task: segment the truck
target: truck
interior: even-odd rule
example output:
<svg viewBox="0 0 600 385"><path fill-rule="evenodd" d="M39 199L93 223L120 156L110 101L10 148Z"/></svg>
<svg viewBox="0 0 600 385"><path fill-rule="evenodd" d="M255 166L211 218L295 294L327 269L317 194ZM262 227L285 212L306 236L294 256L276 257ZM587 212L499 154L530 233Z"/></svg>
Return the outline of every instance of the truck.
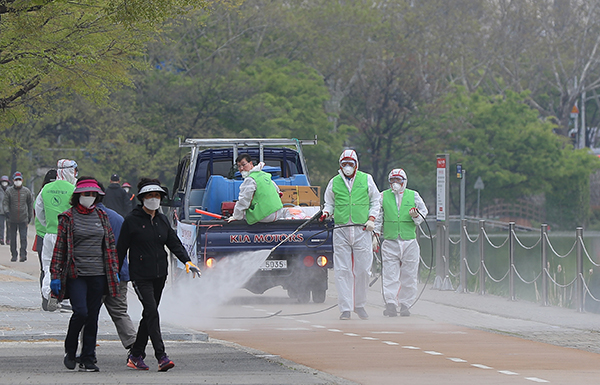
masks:
<svg viewBox="0 0 600 385"><path fill-rule="evenodd" d="M290 297L301 303L312 301L319 304L325 301L328 287L328 270L332 267L333 245L326 223L306 220L320 211L320 187L311 185L302 146L316 144L317 140L263 138L259 139L187 139L178 145L189 150L180 160L170 199L173 223L181 222L196 225L196 258L201 268L209 269L217 265L222 258L238 255L244 252L273 249L269 256L260 268L243 286L253 293L260 294L273 287L282 286ZM250 225L244 220L229 223L224 219L232 213L243 180L234 160L242 153L248 153L256 164L264 161L263 171L267 172L283 192L282 201L289 214L289 218L269 223L257 223Z"/></svg>

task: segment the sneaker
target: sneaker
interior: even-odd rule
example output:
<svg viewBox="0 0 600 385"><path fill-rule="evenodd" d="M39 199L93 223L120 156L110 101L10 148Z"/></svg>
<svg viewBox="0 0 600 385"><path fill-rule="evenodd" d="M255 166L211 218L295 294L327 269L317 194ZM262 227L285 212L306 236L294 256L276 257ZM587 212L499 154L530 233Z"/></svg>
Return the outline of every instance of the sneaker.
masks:
<svg viewBox="0 0 600 385"><path fill-rule="evenodd" d="M166 355L159 360L158 361L158 370L163 372L168 370L174 367L176 365L169 359L170 358Z"/></svg>
<svg viewBox="0 0 600 385"><path fill-rule="evenodd" d="M58 308L60 311L61 312L72 312L72 307L69 303L62 301L64 302L62 302L58 304Z"/></svg>
<svg viewBox="0 0 600 385"><path fill-rule="evenodd" d="M363 320L367 320L369 317L367 313L363 307L357 307L359 308L355 308L354 311L359 317L359 318Z"/></svg>
<svg viewBox="0 0 600 385"><path fill-rule="evenodd" d="M67 353L65 353L64 360L64 364L66 368L70 370L74 370L76 365L76 361L75 356L72 356Z"/></svg>
<svg viewBox="0 0 600 385"><path fill-rule="evenodd" d="M351 312L349 311L346 311L342 312L339 318L341 320L349 320L351 317Z"/></svg>
<svg viewBox="0 0 600 385"><path fill-rule="evenodd" d="M128 358L127 366L134 369L139 370L149 370L149 368L144 362L142 356L137 357L130 354Z"/></svg>
<svg viewBox="0 0 600 385"><path fill-rule="evenodd" d="M53 312L57 310L58 308L58 302L56 298L52 297L48 300L47 307L47 309L48 311Z"/></svg>
<svg viewBox="0 0 600 385"><path fill-rule="evenodd" d="M27 257L23 257L22 259L21 257L19 261L22 262L26 262L27 261Z"/></svg>
<svg viewBox="0 0 600 385"><path fill-rule="evenodd" d="M410 316L411 312L410 314L409 308L406 305L402 304L401 305L400 312L400 316L405 317Z"/></svg>
<svg viewBox="0 0 600 385"><path fill-rule="evenodd" d="M82 372L82 371L87 372L97 372L99 371L99 367L92 362L90 361L86 361L88 362L80 363L79 366L79 371Z"/></svg>
<svg viewBox="0 0 600 385"><path fill-rule="evenodd" d="M16 262L17 261L17 257L12 257L11 260L11 262Z"/></svg>
<svg viewBox="0 0 600 385"><path fill-rule="evenodd" d="M388 303L386 306L385 310L383 311L383 315L386 316L391 317L395 317L398 315L397 310L395 304Z"/></svg>

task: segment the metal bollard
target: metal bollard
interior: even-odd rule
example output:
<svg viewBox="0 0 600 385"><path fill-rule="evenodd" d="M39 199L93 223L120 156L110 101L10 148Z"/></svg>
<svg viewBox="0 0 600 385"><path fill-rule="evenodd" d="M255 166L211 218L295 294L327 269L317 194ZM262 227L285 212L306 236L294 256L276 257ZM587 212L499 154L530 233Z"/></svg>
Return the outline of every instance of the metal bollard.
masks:
<svg viewBox="0 0 600 385"><path fill-rule="evenodd" d="M515 294L514 279L515 272L514 261L514 234L515 222L510 222L509 225L509 294L511 302L516 300Z"/></svg>
<svg viewBox="0 0 600 385"><path fill-rule="evenodd" d="M583 271L583 257L582 253L583 245L583 227L576 227L576 244L577 272L577 312L584 312L584 305L583 307L584 299Z"/></svg>
<svg viewBox="0 0 600 385"><path fill-rule="evenodd" d="M479 254L480 258L479 277L479 294L484 296L485 292L485 275L486 277L484 266L484 236L485 220L479 220L479 238L478 236L479 243Z"/></svg>
<svg viewBox="0 0 600 385"><path fill-rule="evenodd" d="M468 293L467 286L467 251L466 252L467 241L466 236L467 238L466 230L467 222L466 218L461 220L460 245L460 284L457 290L458 293Z"/></svg>
<svg viewBox="0 0 600 385"><path fill-rule="evenodd" d="M548 267L547 252L547 242L548 224L542 224L541 227L541 256L541 280L542 302L542 306L549 306L548 291L548 277L546 271Z"/></svg>

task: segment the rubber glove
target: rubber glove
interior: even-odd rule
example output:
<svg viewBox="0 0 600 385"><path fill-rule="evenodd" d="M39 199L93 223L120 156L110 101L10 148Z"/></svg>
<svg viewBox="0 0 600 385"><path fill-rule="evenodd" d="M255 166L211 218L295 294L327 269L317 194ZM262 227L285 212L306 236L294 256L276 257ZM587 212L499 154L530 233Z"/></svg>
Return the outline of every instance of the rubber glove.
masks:
<svg viewBox="0 0 600 385"><path fill-rule="evenodd" d="M191 261L187 261L185 265L186 269L186 273L190 273L191 270L194 279L196 276L196 274L199 278L201 276L201 272Z"/></svg>
<svg viewBox="0 0 600 385"><path fill-rule="evenodd" d="M412 218L416 218L419 217L419 212L417 208L415 207L414 207L409 210L409 214Z"/></svg>
<svg viewBox="0 0 600 385"><path fill-rule="evenodd" d="M52 279L50 283L51 292L58 296L60 292L61 288L61 283L60 279Z"/></svg>
<svg viewBox="0 0 600 385"><path fill-rule="evenodd" d="M323 212L320 218L319 217L319 222L323 222L328 219L330 218L330 214L328 212L324 211Z"/></svg>
<svg viewBox="0 0 600 385"><path fill-rule="evenodd" d="M375 223L374 225L374 220L370 219L364 224L364 230L367 231L371 231L371 233L374 229Z"/></svg>
<svg viewBox="0 0 600 385"><path fill-rule="evenodd" d="M228 223L230 223L236 219L232 216L230 216L230 217L226 219Z"/></svg>

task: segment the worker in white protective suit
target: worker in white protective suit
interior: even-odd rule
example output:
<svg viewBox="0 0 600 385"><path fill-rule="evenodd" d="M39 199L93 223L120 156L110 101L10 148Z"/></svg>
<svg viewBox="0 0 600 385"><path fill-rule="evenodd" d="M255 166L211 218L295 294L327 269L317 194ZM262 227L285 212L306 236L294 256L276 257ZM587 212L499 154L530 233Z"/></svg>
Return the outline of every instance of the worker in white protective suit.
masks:
<svg viewBox="0 0 600 385"><path fill-rule="evenodd" d="M338 306L341 313L340 320L350 319L352 310L362 319L368 319L368 315L364 308L366 304L369 279L373 256L372 249L372 232L374 228L374 222L379 212L380 202L380 193L371 175L358 170L358 158L355 150L345 150L340 157L338 174L329 181L324 196L324 206L321 221L333 216L337 228L333 231L334 263L335 282L338 294Z"/></svg>
<svg viewBox="0 0 600 385"><path fill-rule="evenodd" d="M417 191L406 189L407 177L404 169L393 169L388 176L390 188L382 192L381 209L375 223L375 233L381 240L383 294L386 305L383 315L391 317L398 316L397 307L400 306L400 316L410 316L409 309L415 301L417 293L417 279L420 254L420 247L416 237L416 226L423 222L428 212L424 202Z"/></svg>
<svg viewBox="0 0 600 385"><path fill-rule="evenodd" d="M242 154L237 157L236 162L238 168L244 180L240 187L238 201L236 202L232 216L228 218L228 222L245 219L250 225L259 222L272 222L280 219L284 219L286 212L281 201L281 192L279 188L272 180L271 175L261 170L265 165L262 161L255 167L249 154Z"/></svg>
<svg viewBox="0 0 600 385"><path fill-rule="evenodd" d="M77 162L67 159L60 159L57 163L57 176L55 181L46 184L36 198L35 207L36 216L41 225L46 228L42 248L42 267L44 271L44 277L42 283L41 293L42 297L42 309L48 311L56 311L59 305L56 299L50 296L50 265L57 237L58 215L70 208L70 200L76 184L78 173Z"/></svg>

